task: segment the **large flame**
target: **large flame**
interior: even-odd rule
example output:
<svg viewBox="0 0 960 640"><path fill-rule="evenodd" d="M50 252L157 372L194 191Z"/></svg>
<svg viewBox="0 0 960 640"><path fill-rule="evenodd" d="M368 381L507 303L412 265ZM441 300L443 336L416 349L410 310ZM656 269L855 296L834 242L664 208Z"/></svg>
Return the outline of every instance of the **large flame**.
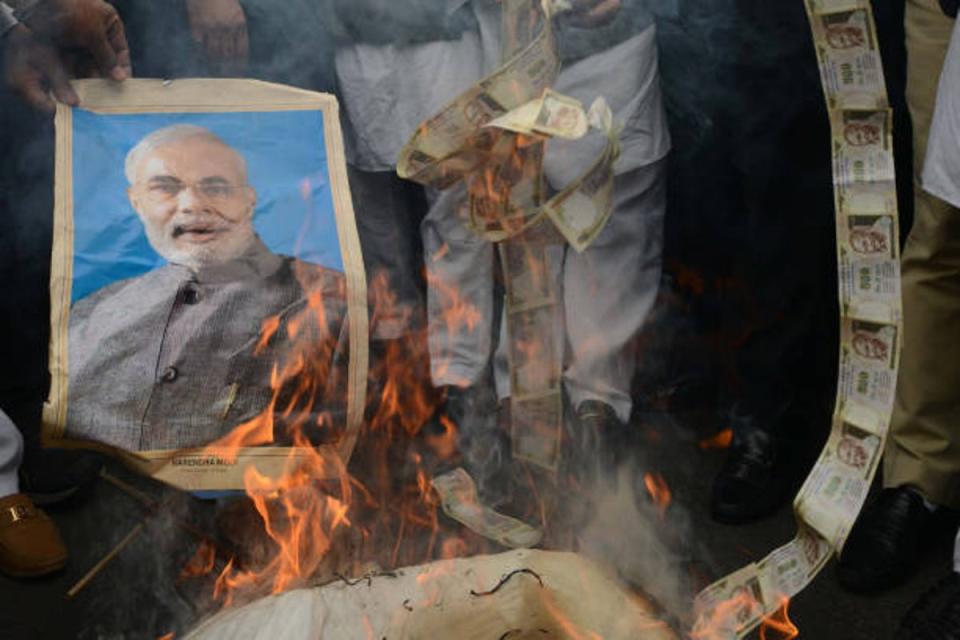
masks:
<svg viewBox="0 0 960 640"><path fill-rule="evenodd" d="M244 472L244 488L262 530L244 531L257 553L246 553L240 548L227 560L215 582L214 596L226 606L342 575L358 575L371 568L384 570L443 557L465 556L483 550L486 544L476 537L442 536L437 511L440 503L429 481L437 463L457 457L457 424L438 410L444 398L430 386L424 329L403 340L386 341L370 362L368 404L357 450L350 469L334 456L322 455L316 444L334 442L344 430L342 405L346 378L333 364L339 343L321 291L310 291L304 308L292 319L271 318L263 323L257 349L264 350L276 340L284 343L271 375L272 396L266 410L207 447L223 459L235 459L242 448L282 443L294 450L279 477L267 477L251 467ZM476 309L451 289L445 317L452 333L474 330L480 317ZM370 296L373 316L403 314L382 273L372 280ZM183 569L182 580L211 573L215 565L214 548L203 545Z"/></svg>

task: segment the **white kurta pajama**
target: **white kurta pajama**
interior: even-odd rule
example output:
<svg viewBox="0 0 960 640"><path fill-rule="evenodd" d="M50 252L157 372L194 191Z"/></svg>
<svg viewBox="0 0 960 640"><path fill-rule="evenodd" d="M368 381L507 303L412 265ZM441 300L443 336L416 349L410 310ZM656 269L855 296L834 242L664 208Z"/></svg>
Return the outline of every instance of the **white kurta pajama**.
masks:
<svg viewBox="0 0 960 640"><path fill-rule="evenodd" d="M591 398L610 404L625 423L631 411L630 386L637 360L630 346L653 306L661 273L662 229L665 206L664 162L670 143L660 92L655 35L651 19L647 28L624 42L563 68L555 88L588 104L602 94L624 128L621 137L622 154L616 166L615 207L609 222L591 246L581 254L569 247L557 246L549 251L550 270L562 299L555 321L559 352L564 354L564 385L574 407ZM356 45L337 50L337 74L348 122L348 155L351 163L370 170L393 168L401 148L419 124L499 65L499 10L495 1L473 0L479 31L465 33L460 39L405 47ZM492 354L495 246L476 236L466 227L462 184L448 191L431 194L433 204L422 226L426 267L431 281L428 290L428 325L433 384L465 386L479 382ZM550 189L561 189L588 167L606 142L596 131L580 141L550 141L544 168ZM472 327L448 325L444 314L456 300L470 304L480 320ZM505 352L496 357L495 373L499 398L510 393Z"/></svg>

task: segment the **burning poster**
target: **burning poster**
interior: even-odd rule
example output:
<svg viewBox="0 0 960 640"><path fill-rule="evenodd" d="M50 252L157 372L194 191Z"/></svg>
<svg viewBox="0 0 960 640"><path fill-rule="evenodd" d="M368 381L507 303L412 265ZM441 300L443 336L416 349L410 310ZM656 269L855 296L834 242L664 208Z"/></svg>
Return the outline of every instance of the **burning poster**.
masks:
<svg viewBox="0 0 960 640"><path fill-rule="evenodd" d="M364 276L348 187L335 99L326 95L253 81L227 80L131 81L120 88L100 80L77 82L83 108L58 107L55 230L51 285L51 389L44 415L45 441L56 446L89 445L117 452L149 474L187 489L242 488L244 469L252 464L265 475L275 475L304 448L329 458L331 473L349 458L361 416L366 372L366 312Z"/></svg>

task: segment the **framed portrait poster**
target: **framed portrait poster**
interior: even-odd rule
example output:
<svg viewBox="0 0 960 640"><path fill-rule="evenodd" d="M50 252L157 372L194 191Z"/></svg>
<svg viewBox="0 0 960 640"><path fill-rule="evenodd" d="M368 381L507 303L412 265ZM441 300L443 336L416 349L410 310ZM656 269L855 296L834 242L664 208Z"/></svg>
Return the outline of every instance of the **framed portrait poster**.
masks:
<svg viewBox="0 0 960 640"><path fill-rule="evenodd" d="M92 447L118 454L147 474L188 490L242 489L248 469L272 478L305 457L334 476L349 461L362 419L367 375L367 306L363 265L348 185L336 99L332 96L253 80L195 79L168 81L135 79L120 84L101 80L76 81L82 107L58 106L56 121L55 219L51 279L50 393L44 408L44 443L51 446Z"/></svg>

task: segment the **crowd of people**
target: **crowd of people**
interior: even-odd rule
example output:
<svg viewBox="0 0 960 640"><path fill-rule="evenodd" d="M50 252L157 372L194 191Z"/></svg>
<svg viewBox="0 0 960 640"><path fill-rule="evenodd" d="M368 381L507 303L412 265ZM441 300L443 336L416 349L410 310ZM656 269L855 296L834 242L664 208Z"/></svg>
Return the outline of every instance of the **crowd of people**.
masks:
<svg viewBox="0 0 960 640"><path fill-rule="evenodd" d="M733 441L712 490L711 515L719 522L738 525L764 518L788 502L828 434L836 379L837 325L835 240L828 120L803 4L736 0L575 0L557 24L562 69L555 89L587 102L602 94L622 125L611 219L585 252L552 245L546 259L552 280L564 296L556 317L565 398L579 430L614 448L629 428L635 401L632 384L642 360L636 346L667 276L695 271L702 282L689 305L693 327L724 344L708 373L717 392L717 427L732 427ZM29 217L50 209L50 114L56 101L77 105L69 78L93 74L113 79L219 75L260 78L333 93L341 100L350 183L368 278L384 277L397 304L372 327L373 352L425 333L432 385L445 395L449 413L465 421L480 387L493 385L501 413L510 414L510 387L497 286L495 246L471 232L464 215L464 190L434 191L396 177L400 149L419 124L500 64L499 5L489 0L418 1L124 0L11 0L0 4L0 42L5 72L3 146L0 235L5 280L14 285L23 312L2 306L4 361L24 363L16 378L4 379L0 406L14 405L24 435L0 412L0 504L0 572L35 576L62 568L67 554L50 519L26 496L60 492L73 478L34 480L20 472L26 436L27 470L33 453L35 409L22 407L45 394L43 369L45 274L49 253L49 223ZM910 0L875 7L898 131L900 205L912 227L903 249L904 340L897 399L879 496L867 506L840 558L840 582L853 592L889 588L905 580L922 550L921 535L936 510L960 508L960 359L949 322L960 320L956 209L960 206L960 37L955 34L956 0ZM960 535L956 568L908 614L907 638L960 638ZM548 188L561 189L592 157L559 144L544 162ZM474 305L481 330L451 334L445 321L451 290Z"/></svg>

